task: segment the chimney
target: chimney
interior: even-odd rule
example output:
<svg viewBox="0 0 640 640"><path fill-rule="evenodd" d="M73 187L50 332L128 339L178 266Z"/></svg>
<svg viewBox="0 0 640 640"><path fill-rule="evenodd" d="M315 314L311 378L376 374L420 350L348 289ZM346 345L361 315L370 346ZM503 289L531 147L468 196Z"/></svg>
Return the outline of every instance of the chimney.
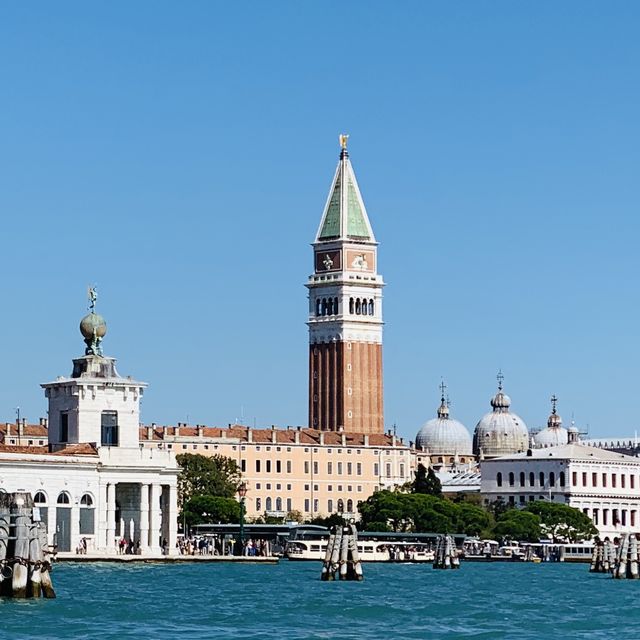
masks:
<svg viewBox="0 0 640 640"><path fill-rule="evenodd" d="M300 427L297 427L295 434L295 441L294 439L295 444L300 444Z"/></svg>
<svg viewBox="0 0 640 640"><path fill-rule="evenodd" d="M21 438L22 438L24 434L25 421L24 417L18 424L18 437Z"/></svg>
<svg viewBox="0 0 640 640"><path fill-rule="evenodd" d="M253 435L252 430L251 428L247 428L247 443L252 443L253 441Z"/></svg>
<svg viewBox="0 0 640 640"><path fill-rule="evenodd" d="M341 433L341 442L342 446L346 446L346 435L345 433Z"/></svg>
<svg viewBox="0 0 640 640"><path fill-rule="evenodd" d="M178 426L175 426L174 429L174 436L177 437L179 436L180 432L180 424L182 423L178 423Z"/></svg>
<svg viewBox="0 0 640 640"><path fill-rule="evenodd" d="M364 447L368 447L369 445L369 436L368 434L364 434Z"/></svg>
<svg viewBox="0 0 640 640"><path fill-rule="evenodd" d="M395 434L393 434L392 437L392 447L394 447L394 449L397 445L397 439Z"/></svg>
<svg viewBox="0 0 640 640"><path fill-rule="evenodd" d="M325 443L325 435L323 431L320 431L319 436L319 443L322 447Z"/></svg>
<svg viewBox="0 0 640 640"><path fill-rule="evenodd" d="M277 432L275 426L276 425L272 425L271 443L276 444L277 442Z"/></svg>
<svg viewBox="0 0 640 640"><path fill-rule="evenodd" d="M198 425L197 428L197 435L200 439L201 438L204 436L204 429L203 425Z"/></svg>

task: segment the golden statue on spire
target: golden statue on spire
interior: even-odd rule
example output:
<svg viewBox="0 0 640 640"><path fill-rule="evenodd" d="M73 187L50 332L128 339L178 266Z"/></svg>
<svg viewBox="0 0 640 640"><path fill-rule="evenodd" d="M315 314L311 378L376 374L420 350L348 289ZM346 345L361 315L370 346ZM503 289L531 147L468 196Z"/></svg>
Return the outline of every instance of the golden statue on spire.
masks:
<svg viewBox="0 0 640 640"><path fill-rule="evenodd" d="M347 149L348 137L349 139L349 134L340 134L339 137L339 142L342 149L345 150Z"/></svg>

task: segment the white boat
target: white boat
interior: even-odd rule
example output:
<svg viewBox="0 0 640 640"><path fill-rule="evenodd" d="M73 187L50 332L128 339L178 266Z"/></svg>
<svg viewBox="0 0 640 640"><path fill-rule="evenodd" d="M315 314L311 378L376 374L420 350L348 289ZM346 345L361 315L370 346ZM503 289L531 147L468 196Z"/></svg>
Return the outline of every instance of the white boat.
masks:
<svg viewBox="0 0 640 640"><path fill-rule="evenodd" d="M325 556L328 542L328 538L321 538L316 540L292 540L288 542L285 550L285 554L289 560L308 560L323 561ZM364 562L386 562L390 561L390 554L386 543L362 540L358 540L358 551L360 556L360 560Z"/></svg>

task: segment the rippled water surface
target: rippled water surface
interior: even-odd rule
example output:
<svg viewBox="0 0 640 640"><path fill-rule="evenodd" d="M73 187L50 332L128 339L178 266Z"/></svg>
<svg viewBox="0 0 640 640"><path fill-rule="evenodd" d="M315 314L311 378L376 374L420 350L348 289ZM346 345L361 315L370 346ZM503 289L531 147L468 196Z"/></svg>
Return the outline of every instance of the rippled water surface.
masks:
<svg viewBox="0 0 640 640"><path fill-rule="evenodd" d="M109 638L270 639L368 639L541 638L640 638L640 581L618 581L605 576L588 574L588 565L464 564L459 571L437 571L429 566L366 564L364 583L319 582L320 564L282 561L277 565L197 564L163 565L59 564L55 568L53 577L58 599L51 601L0 601L0 638Z"/></svg>

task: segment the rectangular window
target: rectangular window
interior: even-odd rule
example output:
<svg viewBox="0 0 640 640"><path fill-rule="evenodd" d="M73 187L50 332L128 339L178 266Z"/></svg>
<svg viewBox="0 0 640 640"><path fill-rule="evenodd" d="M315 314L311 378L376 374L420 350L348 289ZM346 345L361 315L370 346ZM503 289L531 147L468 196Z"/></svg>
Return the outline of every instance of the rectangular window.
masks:
<svg viewBox="0 0 640 640"><path fill-rule="evenodd" d="M304 490L307 491L309 491L310 487L309 483L304 485Z"/></svg>
<svg viewBox="0 0 640 640"><path fill-rule="evenodd" d="M596 472L593 472L592 475L592 485L593 487L597 487L598 485L597 479L598 477Z"/></svg>
<svg viewBox="0 0 640 640"><path fill-rule="evenodd" d="M334 500L330 499L328 501L328 513L330 513L330 515L333 511L333 501Z"/></svg>
<svg viewBox="0 0 640 640"><path fill-rule="evenodd" d="M81 507L80 510L80 524L79 522L80 529L79 533L82 535L94 535L95 531L95 509L92 507Z"/></svg>
<svg viewBox="0 0 640 640"><path fill-rule="evenodd" d="M288 512L291 512L292 510L292 500L291 498L287 498L286 501L286 507Z"/></svg>
<svg viewBox="0 0 640 640"><path fill-rule="evenodd" d="M315 484L313 486L314 491L318 491L319 489L319 485Z"/></svg>
<svg viewBox="0 0 640 640"><path fill-rule="evenodd" d="M305 475L309 474L309 463L310 462L306 461L304 463L304 473Z"/></svg>
<svg viewBox="0 0 640 640"><path fill-rule="evenodd" d="M620 476L621 482L621 487L624 488L626 487L626 476L625 474L621 474L621 478Z"/></svg>
<svg viewBox="0 0 640 640"><path fill-rule="evenodd" d="M310 500L307 498L305 498L304 503L304 510L307 514L310 510L309 508L310 506Z"/></svg>
<svg viewBox="0 0 640 640"><path fill-rule="evenodd" d="M314 499L314 513L317 512L318 512L319 506L319 501L318 499Z"/></svg>
<svg viewBox="0 0 640 640"><path fill-rule="evenodd" d="M575 487L577 485L577 481L578 475L576 471L572 472L572 485Z"/></svg>
<svg viewBox="0 0 640 640"><path fill-rule="evenodd" d="M606 526L608 523L608 509L603 509L602 512L602 521L604 526Z"/></svg>
<svg viewBox="0 0 640 640"><path fill-rule="evenodd" d="M259 498L256 498L256 511L260 512L261 510L261 498L257 497Z"/></svg>
<svg viewBox="0 0 640 640"><path fill-rule="evenodd" d="M633 489L635 488L635 475L631 474L633 475L630 475L630 488Z"/></svg>
<svg viewBox="0 0 640 640"><path fill-rule="evenodd" d="M614 489L617 485L617 474L613 473L612 472L611 479L611 485Z"/></svg>
<svg viewBox="0 0 640 640"><path fill-rule="evenodd" d="M373 473L375 477L379 477L379 465L378 463L374 463L373 468Z"/></svg>
<svg viewBox="0 0 640 640"><path fill-rule="evenodd" d="M269 473L271 472L271 460L266 460L266 472Z"/></svg>
<svg viewBox="0 0 640 640"><path fill-rule="evenodd" d="M287 460L286 463L286 471L287 473L291 473L292 471L292 465L291 460Z"/></svg>
<svg viewBox="0 0 640 640"><path fill-rule="evenodd" d="M292 490L292 486L291 484L287 484L287 490L290 491Z"/></svg>
<svg viewBox="0 0 640 640"><path fill-rule="evenodd" d="M101 430L102 446L118 446L118 415L116 411L103 411L101 417Z"/></svg>
<svg viewBox="0 0 640 640"><path fill-rule="evenodd" d="M328 475L331 475L332 473L332 463L330 460L327 464L327 471Z"/></svg>
<svg viewBox="0 0 640 640"><path fill-rule="evenodd" d="M338 475L342 475L343 470L343 466L342 462L338 462L337 465L337 471Z"/></svg>
<svg viewBox="0 0 640 640"><path fill-rule="evenodd" d="M261 483L257 482L259 483L256 483L255 487L257 490L261 489Z"/></svg>
<svg viewBox="0 0 640 640"><path fill-rule="evenodd" d="M241 462L241 470L242 472L246 472L246 459L242 459Z"/></svg>
<svg viewBox="0 0 640 640"><path fill-rule="evenodd" d="M261 462L260 460L256 460L255 463L255 469L257 473L260 473L261 471Z"/></svg>
<svg viewBox="0 0 640 640"><path fill-rule="evenodd" d="M582 475L582 486L585 487L587 486L587 480L588 476L587 472L583 472Z"/></svg>
<svg viewBox="0 0 640 640"><path fill-rule="evenodd" d="M630 513L630 525L631 527L635 527L636 523L636 510L631 510Z"/></svg>
<svg viewBox="0 0 640 640"><path fill-rule="evenodd" d="M351 462L347 462L347 475L352 475L352 464Z"/></svg>
<svg viewBox="0 0 640 640"><path fill-rule="evenodd" d="M60 431L59 440L62 444L68 442L68 413L64 412L60 412Z"/></svg>
<svg viewBox="0 0 640 640"><path fill-rule="evenodd" d="M277 484L276 485L276 490L279 491L281 490L281 484L279 483Z"/></svg>
<svg viewBox="0 0 640 640"><path fill-rule="evenodd" d="M362 492L362 487L363 486L359 485L357 487L357 492Z"/></svg>
<svg viewBox="0 0 640 640"><path fill-rule="evenodd" d="M316 461L314 461L313 466L314 471L314 475L318 475L319 471L318 462Z"/></svg>
<svg viewBox="0 0 640 640"><path fill-rule="evenodd" d="M271 483L266 483L266 490L271 490Z"/></svg>
<svg viewBox="0 0 640 640"><path fill-rule="evenodd" d="M593 514L592 518L594 525L598 526L599 516L599 509L594 508L593 510Z"/></svg>
<svg viewBox="0 0 640 640"><path fill-rule="evenodd" d="M386 475L388 478L391 477L392 473L391 472L391 465L392 464L388 463L386 465Z"/></svg>
<svg viewBox="0 0 640 640"><path fill-rule="evenodd" d="M401 463L400 466L400 476L403 477L404 477L405 473L403 472L405 471L404 466L405 468L404 463Z"/></svg>
<svg viewBox="0 0 640 640"><path fill-rule="evenodd" d="M282 461L278 460L276 462L276 473L281 473L281 462Z"/></svg>
<svg viewBox="0 0 640 640"><path fill-rule="evenodd" d="M606 473L602 473L602 487L607 487L607 475ZM606 524L605 522L604 524Z"/></svg>
<svg viewBox="0 0 640 640"><path fill-rule="evenodd" d="M358 462L356 465L356 471L357 475L362 475L362 463Z"/></svg>

